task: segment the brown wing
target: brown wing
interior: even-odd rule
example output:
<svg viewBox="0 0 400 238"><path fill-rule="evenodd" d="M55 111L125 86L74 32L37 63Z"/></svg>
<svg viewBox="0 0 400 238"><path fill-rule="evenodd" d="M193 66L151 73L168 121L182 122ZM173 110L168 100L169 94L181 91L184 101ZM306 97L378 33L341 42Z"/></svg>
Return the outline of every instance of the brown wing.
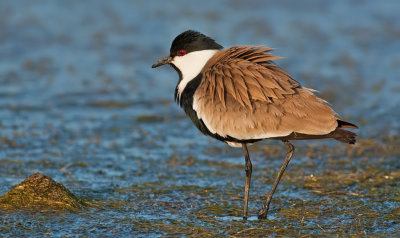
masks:
<svg viewBox="0 0 400 238"><path fill-rule="evenodd" d="M262 47L232 47L218 53L207 63L203 72L203 78L208 80L203 80L202 85L203 94L211 96L213 100L222 100L224 107L226 94L230 94L243 106L252 107L251 101L258 100L272 103L272 99L282 98L286 95L296 93L293 89L300 86L298 82L293 79L284 71L275 65L271 63L272 60L282 58L267 53L273 49Z"/></svg>
<svg viewBox="0 0 400 238"><path fill-rule="evenodd" d="M271 63L271 60L279 58L268 53L272 49L257 47L232 47L217 53L204 67L202 80L194 95L193 107L198 116L212 133L216 133L224 137L229 136L239 139L256 139L285 136L293 132L316 135L329 133L337 127L335 112L322 100L316 97L311 90L302 87L283 70Z"/></svg>

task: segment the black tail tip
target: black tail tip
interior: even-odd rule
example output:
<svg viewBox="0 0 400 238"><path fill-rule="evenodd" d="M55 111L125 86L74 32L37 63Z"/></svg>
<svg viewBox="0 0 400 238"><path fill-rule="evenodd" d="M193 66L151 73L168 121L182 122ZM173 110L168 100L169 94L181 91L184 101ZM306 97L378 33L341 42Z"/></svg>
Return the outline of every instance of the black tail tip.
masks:
<svg viewBox="0 0 400 238"><path fill-rule="evenodd" d="M334 139L343 143L351 144L355 144L356 142L356 138L357 134L353 132L346 130L337 128L334 132L333 137Z"/></svg>
<svg viewBox="0 0 400 238"><path fill-rule="evenodd" d="M344 121L340 120L337 120L338 124L338 128L346 128L357 129L360 128L356 125L349 122Z"/></svg>

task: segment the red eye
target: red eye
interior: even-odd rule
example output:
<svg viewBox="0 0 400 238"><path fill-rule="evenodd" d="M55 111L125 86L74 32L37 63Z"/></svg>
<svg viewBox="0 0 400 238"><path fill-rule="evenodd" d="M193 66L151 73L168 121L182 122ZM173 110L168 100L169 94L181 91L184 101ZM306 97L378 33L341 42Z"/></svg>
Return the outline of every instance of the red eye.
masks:
<svg viewBox="0 0 400 238"><path fill-rule="evenodd" d="M186 50L182 49L183 50L179 50L178 53L179 56L184 56L186 54Z"/></svg>

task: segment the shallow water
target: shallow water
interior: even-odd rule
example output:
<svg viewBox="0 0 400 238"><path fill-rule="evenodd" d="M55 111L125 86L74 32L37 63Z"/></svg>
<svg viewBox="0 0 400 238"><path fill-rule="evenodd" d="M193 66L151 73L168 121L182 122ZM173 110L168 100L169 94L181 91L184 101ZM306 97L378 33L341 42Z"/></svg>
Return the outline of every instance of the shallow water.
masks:
<svg viewBox="0 0 400 238"><path fill-rule="evenodd" d="M278 3L261 1L203 1L201 5L186 1L149 2L145 1L32 1L0 2L0 195L36 171L41 172L62 183L77 195L93 202L95 206L79 213L65 212L41 213L0 211L0 236L72 236L76 235L99 236L160 236L164 235L243 236L359 235L394 236L400 231L400 175L399 150L400 52L400 4L394 0L380 2L363 0L319 2L311 1L282 1ZM266 45L276 48L275 53L286 58L277 62L304 85L319 90L319 95L328 101L343 118L361 126L359 143L353 147L327 141L294 142L297 150L271 204L270 219L264 222L253 219L243 223L241 216L244 179L242 152L202 136L173 101L173 93L177 80L177 74L170 68L150 69L153 62L168 54L170 43L175 36L186 29L196 29L211 36L224 46L245 44ZM250 203L251 219L255 216L283 159L284 147L278 142L268 141L249 147L254 167Z"/></svg>

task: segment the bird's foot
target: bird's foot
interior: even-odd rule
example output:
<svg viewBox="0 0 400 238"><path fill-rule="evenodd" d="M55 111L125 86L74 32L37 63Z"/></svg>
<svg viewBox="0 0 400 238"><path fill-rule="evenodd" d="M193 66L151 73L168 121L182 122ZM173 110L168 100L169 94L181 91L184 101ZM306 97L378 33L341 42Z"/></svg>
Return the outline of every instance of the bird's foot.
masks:
<svg viewBox="0 0 400 238"><path fill-rule="evenodd" d="M264 207L263 205L263 208L259 211L258 215L258 219L267 219L267 215L269 208L269 206Z"/></svg>

